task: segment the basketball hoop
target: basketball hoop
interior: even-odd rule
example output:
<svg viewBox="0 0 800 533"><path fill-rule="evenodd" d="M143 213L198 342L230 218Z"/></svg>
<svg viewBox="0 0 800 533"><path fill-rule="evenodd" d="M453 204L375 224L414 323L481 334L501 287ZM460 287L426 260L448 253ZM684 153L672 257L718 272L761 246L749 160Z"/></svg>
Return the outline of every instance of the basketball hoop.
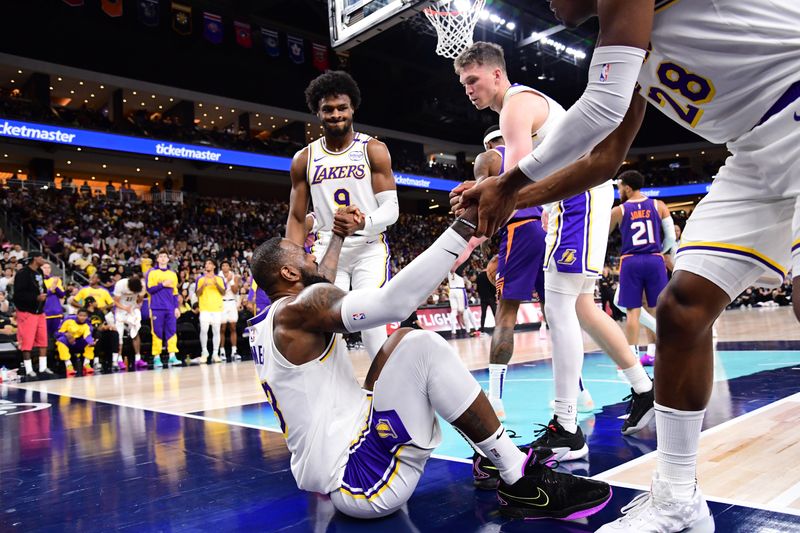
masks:
<svg viewBox="0 0 800 533"><path fill-rule="evenodd" d="M430 7L424 9L424 14L437 32L438 39L436 53L441 56L454 59L464 50L473 43L473 32L486 0L435 0Z"/></svg>

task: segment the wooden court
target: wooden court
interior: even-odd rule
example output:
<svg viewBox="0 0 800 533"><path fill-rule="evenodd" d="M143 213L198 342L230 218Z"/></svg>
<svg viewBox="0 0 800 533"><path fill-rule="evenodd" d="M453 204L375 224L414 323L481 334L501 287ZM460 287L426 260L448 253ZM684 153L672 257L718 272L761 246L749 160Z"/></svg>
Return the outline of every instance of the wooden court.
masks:
<svg viewBox="0 0 800 533"><path fill-rule="evenodd" d="M753 358L781 352L787 366L759 373L759 361L752 361L753 374L729 380L718 375L713 402L715 425L702 432L698 476L707 499L727 509L742 509L779 517L777 530L784 530L787 524L800 529L800 406L800 386L793 377L800 369L800 330L789 307L727 311L717 323L719 347L729 353L754 349ZM184 428L189 424L203 424L207 437L229 435L224 451L210 449L211 455L235 453L236 443L245 438L237 432L248 430L265 435L260 440L270 461L289 462L283 443L275 429L234 417L229 413L261 408L266 402L250 361L234 363L112 374L11 385L2 387L4 401L47 402L53 405L99 405L121 409L127 419L169 416ZM593 457L587 474L609 482L621 496L614 513L634 491L647 489L655 460L654 430L637 442L618 436L618 429L605 430L620 414L621 404L605 407L588 421L596 428L589 447L599 450L606 441L605 457ZM514 363L522 367L549 360L549 339L536 331L517 332ZM477 378L485 373L490 340L489 336L450 341ZM183 436L174 450L177 463L171 464L162 456L163 450L156 445L166 483L192 478L181 447L190 448L188 436ZM350 352L359 378L364 376L369 362L365 352ZM82 410L82 415L67 424L73 431L93 425L93 416ZM2 456L4 477L14 473L15 466L8 453ZM466 469L463 476L469 480L469 469L464 459L452 458ZM585 338L585 350L592 353L597 347ZM15 430L9 426L4 428L4 439ZM477 530L475 524L464 523L465 530ZM127 432L123 423L115 431ZM752 520L766 520L760 514ZM24 455L24 442L18 452Z"/></svg>

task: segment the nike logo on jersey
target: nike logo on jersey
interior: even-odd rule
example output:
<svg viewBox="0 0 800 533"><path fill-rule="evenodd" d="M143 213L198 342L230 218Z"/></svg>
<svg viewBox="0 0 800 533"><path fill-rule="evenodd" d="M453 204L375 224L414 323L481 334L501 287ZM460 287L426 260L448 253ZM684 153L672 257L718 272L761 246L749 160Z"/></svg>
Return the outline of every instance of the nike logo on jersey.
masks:
<svg viewBox="0 0 800 533"><path fill-rule="evenodd" d="M319 161L320 161L326 157L325 155L322 156L317 158L313 158L315 159L313 160L315 163Z"/></svg>
<svg viewBox="0 0 800 533"><path fill-rule="evenodd" d="M503 495L505 498L526 506L539 507L546 507L549 503L549 495L539 487L536 487L538 492L535 497L522 497L514 496L502 491L498 491L498 493Z"/></svg>
<svg viewBox="0 0 800 533"><path fill-rule="evenodd" d="M458 256L460 255L456 253L446 249L443 250L448 253L453 255L456 258L460 257Z"/></svg>

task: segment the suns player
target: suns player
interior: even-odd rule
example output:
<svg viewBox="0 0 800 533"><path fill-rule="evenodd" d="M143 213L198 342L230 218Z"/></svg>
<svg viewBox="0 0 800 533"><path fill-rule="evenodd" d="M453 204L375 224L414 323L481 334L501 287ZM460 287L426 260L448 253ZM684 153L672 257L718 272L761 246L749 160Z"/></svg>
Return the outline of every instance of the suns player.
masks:
<svg viewBox="0 0 800 533"><path fill-rule="evenodd" d="M675 244L675 226L667 206L663 202L649 198L640 192L644 184L644 176L637 171L632 170L621 173L618 178L618 187L621 204L612 210L610 232L618 226L622 235L618 297L616 303L627 312L626 334L631 351L638 358L639 327L643 295L646 296L648 313L652 314L657 302L658 297L667 283L667 271L663 254Z"/></svg>
<svg viewBox="0 0 800 533"><path fill-rule="evenodd" d="M489 364L490 377L488 397L499 419L504 420L506 416L503 398L505 376L514 348L514 329L520 302L531 299L534 291L538 294L542 311L544 307L544 275L542 269L544 255L545 235L541 220L542 210L538 206L515 211L508 223L500 231L500 241L495 282L498 304L491 344ZM476 181L503 172L506 145L498 125L485 130L483 142L486 151L476 157L473 171Z"/></svg>
<svg viewBox="0 0 800 533"><path fill-rule="evenodd" d="M258 284L266 289L273 302L268 311L250 320L250 343L259 379L278 419L291 454L290 468L300 489L330 495L330 500L341 513L366 520L391 514L406 504L416 487L429 457L442 438L437 413L459 430L494 462L501 478L497 491L502 515L535 518L576 518L597 513L612 496L607 484L556 472L543 464L544 459L531 450L526 454L516 447L494 414L481 388L446 341L434 333L403 328L390 337L373 360L363 387L357 381L341 335L405 319L437 288L472 235L476 209L471 208L428 248L383 287L343 291L330 282L337 276L337 262L345 236L361 226L350 211L336 213L325 256L319 263L299 245L287 239L274 238L260 245L253 254L253 272Z"/></svg>
<svg viewBox="0 0 800 533"><path fill-rule="evenodd" d="M520 189L534 180L524 195L531 202L552 201L585 189L617 172L641 124L646 103L650 103L677 122L713 143L726 142L731 155L718 173L709 192L693 212L683 232L672 278L663 293L657 309L656 418L658 437L657 466L649 496L637 499L625 516L602 531L713 531L713 518L696 482L696 460L702 421L713 383L712 324L725 307L745 288L756 283L775 285L789 269L800 273L800 254L791 254L792 243L800 243L800 171L797 164L800 147L800 33L800 5L793 0L658 2L575 1L551 0L551 6L564 25L572 26L598 15L600 31L590 70L587 90L562 123L562 135L503 176L485 182L452 201L459 206L480 200L480 232L490 232L517 204Z"/></svg>
<svg viewBox="0 0 800 533"><path fill-rule="evenodd" d="M221 337L221 344L219 354L221 359L227 359L224 346L224 342L227 332L230 336L231 354L231 361L240 361L241 357L237 351L237 332L239 297L239 292L241 285L241 276L235 273L231 268L230 261L224 259L221 263L221 270L219 275L225 280L226 288L223 298L223 307Z"/></svg>
<svg viewBox="0 0 800 533"><path fill-rule="evenodd" d="M125 371L128 367L123 356L123 346L124 332L128 331L135 353L135 361L141 360L140 350L141 342L138 334L141 326L142 317L140 309L145 293L141 278L135 274L127 278L121 279L115 283L113 297L115 305L114 312L114 321L119 339L119 351L113 354L112 371Z"/></svg>
<svg viewBox="0 0 800 533"><path fill-rule="evenodd" d="M623 424L622 433L631 434L643 428L652 417L652 383L639 362L630 353L624 336L614 321L594 304L594 286L604 263L610 212L613 202L613 185L608 181L589 192L550 206L544 257L544 280L545 307L549 322L553 347L553 367L555 386L554 416L534 445L552 447L559 460L580 459L588 454L588 447L577 423L577 406L581 388L581 369L583 360L582 327L604 349L623 371L633 390L629 416ZM507 77L502 47L491 43L476 42L456 58L454 66L468 97L479 110L488 107L499 113L501 134L506 143L503 158L505 168L515 164L542 142L564 117L565 111L559 104L539 91L522 85L512 85ZM513 323L509 316L509 334L513 339ZM531 233L522 237L540 238L540 234Z"/></svg>
<svg viewBox="0 0 800 533"><path fill-rule="evenodd" d="M353 130L353 116L361 101L360 89L350 75L341 71L329 71L313 80L306 89L306 101L309 108L321 121L324 135L295 154L290 171L292 186L286 237L300 246L304 244L307 234L306 214L311 200L318 230L312 252L318 259L322 258L331 237L334 214L339 207L354 205L365 215L357 232L345 240L335 284L343 290L381 287L389 278L389 249L384 231L398 219L399 208L389 152L382 142ZM386 338L385 328L378 327L361 333L368 355L373 359Z"/></svg>

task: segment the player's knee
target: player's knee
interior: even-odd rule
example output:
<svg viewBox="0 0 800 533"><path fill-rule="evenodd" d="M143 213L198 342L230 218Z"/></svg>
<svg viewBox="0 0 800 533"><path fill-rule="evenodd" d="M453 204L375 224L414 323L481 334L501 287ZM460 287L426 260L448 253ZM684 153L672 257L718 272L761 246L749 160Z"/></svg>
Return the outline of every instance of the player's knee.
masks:
<svg viewBox="0 0 800 533"><path fill-rule="evenodd" d="M710 328L715 317L711 317L703 298L690 284L682 282L678 279L673 279L662 292L659 297L656 314L659 332L664 334L660 338L670 338L670 332L679 331L684 335Z"/></svg>
<svg viewBox="0 0 800 533"><path fill-rule="evenodd" d="M800 295L795 299L793 299L792 303L795 316L798 321L800 321Z"/></svg>

